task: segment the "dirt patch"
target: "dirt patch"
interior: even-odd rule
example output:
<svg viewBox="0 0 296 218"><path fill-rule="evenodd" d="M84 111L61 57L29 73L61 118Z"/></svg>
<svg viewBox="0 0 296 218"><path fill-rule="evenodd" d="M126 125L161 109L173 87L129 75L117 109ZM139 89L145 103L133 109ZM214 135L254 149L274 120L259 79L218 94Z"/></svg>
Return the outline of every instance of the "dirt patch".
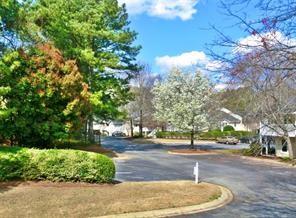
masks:
<svg viewBox="0 0 296 218"><path fill-rule="evenodd" d="M214 152L209 150L192 149L177 149L175 150L169 150L169 153L174 154L192 155L201 155L214 154L218 154Z"/></svg>
<svg viewBox="0 0 296 218"><path fill-rule="evenodd" d="M215 185L206 183L201 183L197 185L189 181L179 181L177 182L140 182L124 183L109 185L85 184L51 183L46 182L38 183L31 182L25 183L2 183L0 186L0 217L88 217L144 211L201 204L215 199L221 195L221 191L219 187Z"/></svg>

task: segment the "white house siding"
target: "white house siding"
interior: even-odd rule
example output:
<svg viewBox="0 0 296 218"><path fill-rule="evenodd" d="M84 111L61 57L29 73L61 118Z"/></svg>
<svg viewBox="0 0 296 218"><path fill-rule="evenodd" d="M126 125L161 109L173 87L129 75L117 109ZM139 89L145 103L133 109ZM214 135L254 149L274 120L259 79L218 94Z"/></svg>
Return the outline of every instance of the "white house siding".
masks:
<svg viewBox="0 0 296 218"><path fill-rule="evenodd" d="M239 115L234 113L228 109L226 108L221 108L220 111L222 117L220 123L221 131L223 131L223 128L228 125L233 127L235 131L251 131L250 128L243 123L243 118Z"/></svg>
<svg viewBox="0 0 296 218"><path fill-rule="evenodd" d="M125 122L119 122L113 121L108 124L104 124L94 123L94 130L99 130L103 133L107 134L108 136L112 136L113 133L118 131L121 132L125 133L128 137L129 136L131 135L131 131L130 124ZM134 134L140 133L139 132L139 126L133 126L133 130ZM143 128L143 133L147 135L150 130L148 128L144 127Z"/></svg>
<svg viewBox="0 0 296 218"><path fill-rule="evenodd" d="M271 128L267 126L260 124L260 139L262 144L263 142L263 146L267 147L266 143L265 145L263 139L267 137L271 137L273 139L274 143L275 144L270 146L274 146L276 151L276 156L281 157L289 157L289 153L287 149L287 151L283 151L283 146L282 144L283 138L284 137L280 136L284 134L280 132L279 129L276 129L276 125L272 125ZM287 124L288 128L287 128L288 130L290 126L291 131L289 131L289 135L293 148L294 155L296 155L296 131L293 124Z"/></svg>
<svg viewBox="0 0 296 218"><path fill-rule="evenodd" d="M110 136L115 132L118 131L125 133L127 136L129 133L130 129L128 125L124 123L115 123L111 122L108 124L104 124L94 123L94 130L100 130L101 132L106 134Z"/></svg>

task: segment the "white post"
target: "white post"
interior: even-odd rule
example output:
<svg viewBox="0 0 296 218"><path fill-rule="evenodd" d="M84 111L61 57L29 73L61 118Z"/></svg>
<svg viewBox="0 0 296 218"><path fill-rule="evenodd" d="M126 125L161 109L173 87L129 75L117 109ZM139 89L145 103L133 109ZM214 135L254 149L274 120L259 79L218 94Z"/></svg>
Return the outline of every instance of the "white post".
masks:
<svg viewBox="0 0 296 218"><path fill-rule="evenodd" d="M193 173L195 176L195 184L198 184L199 182L199 167L198 162L196 162L196 166L194 168L194 172Z"/></svg>

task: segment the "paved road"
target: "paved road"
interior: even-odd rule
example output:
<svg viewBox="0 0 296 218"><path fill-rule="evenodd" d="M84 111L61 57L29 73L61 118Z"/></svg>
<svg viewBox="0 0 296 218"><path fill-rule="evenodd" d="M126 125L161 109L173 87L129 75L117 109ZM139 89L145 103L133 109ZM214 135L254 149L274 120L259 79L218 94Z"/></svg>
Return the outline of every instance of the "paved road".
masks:
<svg viewBox="0 0 296 218"><path fill-rule="evenodd" d="M222 208L196 215L182 216L183 217L221 217L225 218L232 217L292 217L296 217L296 168L286 167L272 164L272 165L243 159L237 156L217 155L188 156L172 155L167 153L167 146L156 144L140 145L134 144L128 140L112 138L105 138L103 141L105 147L110 148L118 152L123 154L126 158L116 160L117 174L117 179L123 181L139 181L193 179L192 173L195 162L198 161L200 165L201 180L226 186L233 191L235 198L232 203Z"/></svg>

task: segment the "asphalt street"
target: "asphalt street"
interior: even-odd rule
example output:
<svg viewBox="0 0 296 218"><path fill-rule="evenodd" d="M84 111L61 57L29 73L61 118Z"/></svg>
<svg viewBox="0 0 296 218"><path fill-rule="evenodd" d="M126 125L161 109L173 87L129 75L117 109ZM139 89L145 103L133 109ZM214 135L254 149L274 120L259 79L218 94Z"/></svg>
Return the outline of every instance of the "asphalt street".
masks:
<svg viewBox="0 0 296 218"><path fill-rule="evenodd" d="M222 218L235 217L296 217L296 168L274 164L270 164L244 159L238 156L218 154L193 156L187 156L168 154L167 150L173 147L185 147L180 145L169 146L158 144L136 144L131 141L125 139L108 137L103 139L103 145L121 154L121 158L116 159L116 166L117 170L116 179L122 181L146 181L169 180L193 180L193 168L196 162L199 161L200 171L200 177L202 181L210 182L226 186L233 192L234 196L233 202L222 208L199 214L184 216L181 217L224 217ZM200 146L205 148L220 149L225 149L219 145L212 145L205 144ZM242 149L246 145L237 145Z"/></svg>

